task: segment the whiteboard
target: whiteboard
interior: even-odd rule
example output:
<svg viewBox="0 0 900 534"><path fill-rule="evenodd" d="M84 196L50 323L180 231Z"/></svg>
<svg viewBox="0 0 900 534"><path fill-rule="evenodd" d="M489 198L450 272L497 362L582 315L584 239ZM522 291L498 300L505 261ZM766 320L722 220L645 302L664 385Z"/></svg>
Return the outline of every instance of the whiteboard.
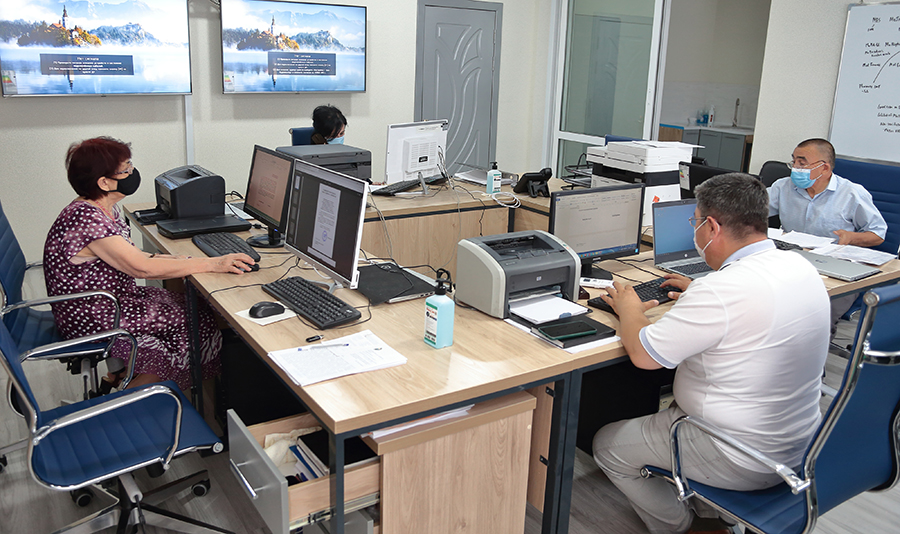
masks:
<svg viewBox="0 0 900 534"><path fill-rule="evenodd" d="M860 158L900 162L900 3L850 5L834 102L830 138L838 154Z"/></svg>

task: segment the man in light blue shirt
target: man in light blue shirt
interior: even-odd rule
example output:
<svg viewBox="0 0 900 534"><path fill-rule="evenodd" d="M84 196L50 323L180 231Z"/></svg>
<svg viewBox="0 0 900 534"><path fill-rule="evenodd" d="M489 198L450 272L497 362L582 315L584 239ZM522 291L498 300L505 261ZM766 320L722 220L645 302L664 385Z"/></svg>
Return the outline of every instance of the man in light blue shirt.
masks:
<svg viewBox="0 0 900 534"><path fill-rule="evenodd" d="M871 194L862 186L834 174L835 152L831 143L824 139L809 139L799 144L792 154L792 176L777 180L769 189L769 216L779 215L784 231L798 231L818 236L838 239L838 243L869 247L882 244L888 226L873 202Z"/></svg>

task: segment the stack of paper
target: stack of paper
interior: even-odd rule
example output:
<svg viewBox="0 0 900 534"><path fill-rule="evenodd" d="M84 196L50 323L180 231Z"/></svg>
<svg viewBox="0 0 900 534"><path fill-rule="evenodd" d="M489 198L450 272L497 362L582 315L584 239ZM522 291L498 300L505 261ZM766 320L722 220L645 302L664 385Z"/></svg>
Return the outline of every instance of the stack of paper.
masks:
<svg viewBox="0 0 900 534"><path fill-rule="evenodd" d="M797 245L803 248L813 248L825 246L834 242L835 238L830 238L817 236L796 231L792 231L783 234L777 238L783 241Z"/></svg>
<svg viewBox="0 0 900 534"><path fill-rule="evenodd" d="M325 343L275 351L268 353L269 357L282 368L296 384L304 386L339 377L357 373L376 370L407 363L407 358L390 347L367 329L366 331L329 341Z"/></svg>
<svg viewBox="0 0 900 534"><path fill-rule="evenodd" d="M814 253L847 260L879 266L884 264L891 260L896 259L897 255L872 249L849 245L830 244L812 250Z"/></svg>
<svg viewBox="0 0 900 534"><path fill-rule="evenodd" d="M587 313L588 308L558 296L546 295L509 303L510 313L522 318L533 324L541 324L563 318Z"/></svg>

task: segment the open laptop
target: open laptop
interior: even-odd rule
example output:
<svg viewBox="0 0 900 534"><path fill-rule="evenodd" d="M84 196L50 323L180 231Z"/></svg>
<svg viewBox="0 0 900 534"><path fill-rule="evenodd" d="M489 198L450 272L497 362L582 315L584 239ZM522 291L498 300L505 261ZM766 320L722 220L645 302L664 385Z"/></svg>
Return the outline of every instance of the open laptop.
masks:
<svg viewBox="0 0 900 534"><path fill-rule="evenodd" d="M364 294L374 306L383 302L393 303L430 296L434 293L435 281L415 271L409 269L398 267L396 263L388 262L359 267L359 282L357 290Z"/></svg>
<svg viewBox="0 0 900 534"><path fill-rule="evenodd" d="M817 270L820 274L848 282L856 281L881 272L878 268L853 262L848 260L826 256L803 250L792 250L808 260Z"/></svg>
<svg viewBox="0 0 900 534"><path fill-rule="evenodd" d="M694 230L688 219L693 217L697 199L683 199L674 201L656 202L652 204L653 225L654 261L656 268L695 279L706 275L713 271L699 255L694 246L693 240Z"/></svg>

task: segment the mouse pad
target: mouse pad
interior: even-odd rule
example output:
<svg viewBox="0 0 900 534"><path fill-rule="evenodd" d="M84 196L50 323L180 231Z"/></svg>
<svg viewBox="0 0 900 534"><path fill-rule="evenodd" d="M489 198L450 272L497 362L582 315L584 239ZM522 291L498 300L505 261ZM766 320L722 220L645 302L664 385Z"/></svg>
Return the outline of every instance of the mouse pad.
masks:
<svg viewBox="0 0 900 534"><path fill-rule="evenodd" d="M237 316L263 326L276 322L294 317L297 315L296 313L286 306L285 307L285 311L280 314L262 318L253 318L249 316L249 307L248 309L236 312Z"/></svg>

